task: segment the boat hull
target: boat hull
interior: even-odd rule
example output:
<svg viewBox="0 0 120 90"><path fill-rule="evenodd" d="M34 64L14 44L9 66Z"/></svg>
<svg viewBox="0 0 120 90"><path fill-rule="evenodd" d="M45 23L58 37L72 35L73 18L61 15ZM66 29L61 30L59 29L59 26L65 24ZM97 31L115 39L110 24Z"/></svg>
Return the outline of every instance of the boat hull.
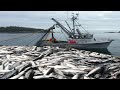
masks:
<svg viewBox="0 0 120 90"><path fill-rule="evenodd" d="M101 48L99 49L107 48L110 44L112 42L105 42L101 43L93 43L85 44L81 44L69 45L70 46L74 48L81 49L89 49L94 48L92 49Z"/></svg>
<svg viewBox="0 0 120 90"><path fill-rule="evenodd" d="M45 46L55 46L64 47L62 48L66 47L70 47L78 49L100 49L107 48L109 46L112 41L107 42L95 43L93 43L79 44L75 44L63 43L45 43L40 45Z"/></svg>

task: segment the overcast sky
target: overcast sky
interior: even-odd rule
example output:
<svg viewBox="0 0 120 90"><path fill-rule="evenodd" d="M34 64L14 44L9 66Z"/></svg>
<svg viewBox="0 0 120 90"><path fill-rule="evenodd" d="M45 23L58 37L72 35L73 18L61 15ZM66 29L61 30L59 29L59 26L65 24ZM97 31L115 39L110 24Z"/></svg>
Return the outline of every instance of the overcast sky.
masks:
<svg viewBox="0 0 120 90"><path fill-rule="evenodd" d="M67 15L69 18L73 12L74 11L68 11L70 12L64 11L0 11L0 26L22 26L27 27L44 28L48 28L54 24L54 22L50 19L53 18L54 18L58 20L63 20L67 19ZM86 29L91 30L105 30L112 31L110 30L115 31L120 31L120 11L76 11L76 13L79 13L79 21Z"/></svg>

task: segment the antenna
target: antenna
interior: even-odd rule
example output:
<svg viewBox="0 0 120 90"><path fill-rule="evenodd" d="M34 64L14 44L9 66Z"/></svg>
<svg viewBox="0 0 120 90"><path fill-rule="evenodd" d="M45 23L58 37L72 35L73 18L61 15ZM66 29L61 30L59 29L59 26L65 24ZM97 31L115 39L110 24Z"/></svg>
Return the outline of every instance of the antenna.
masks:
<svg viewBox="0 0 120 90"><path fill-rule="evenodd" d="M69 12L73 18L74 14L74 13L67 11L66 10L67 15L67 19L71 20L70 16L69 18Z"/></svg>
<svg viewBox="0 0 120 90"><path fill-rule="evenodd" d="M79 17L79 13L76 13L77 18L76 16L77 20Z"/></svg>
<svg viewBox="0 0 120 90"><path fill-rule="evenodd" d="M74 16L74 13L72 13L72 16Z"/></svg>
<svg viewBox="0 0 120 90"><path fill-rule="evenodd" d="M80 13L76 13L77 17L79 14Z"/></svg>

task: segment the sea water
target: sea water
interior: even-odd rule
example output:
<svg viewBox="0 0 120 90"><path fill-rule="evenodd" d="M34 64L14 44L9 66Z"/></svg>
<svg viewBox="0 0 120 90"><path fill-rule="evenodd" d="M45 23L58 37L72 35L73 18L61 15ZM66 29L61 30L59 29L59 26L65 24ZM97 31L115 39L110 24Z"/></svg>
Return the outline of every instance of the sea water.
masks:
<svg viewBox="0 0 120 90"><path fill-rule="evenodd" d="M41 39L41 37L45 34L43 33L0 33L0 45L35 45L36 42ZM99 39L114 39L114 41L109 45L107 49L110 53L111 54L115 56L120 56L120 33L113 33L97 32L93 32L94 36L94 38ZM60 33L56 33L55 35L54 33L55 38L59 40L67 40L67 36L64 36L66 35Z"/></svg>

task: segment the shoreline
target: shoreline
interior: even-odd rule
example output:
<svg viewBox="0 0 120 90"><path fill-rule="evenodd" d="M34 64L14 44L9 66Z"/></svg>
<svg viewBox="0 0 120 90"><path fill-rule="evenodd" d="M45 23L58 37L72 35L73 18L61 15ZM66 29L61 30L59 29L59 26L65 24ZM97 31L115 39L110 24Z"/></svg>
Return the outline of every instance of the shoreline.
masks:
<svg viewBox="0 0 120 90"><path fill-rule="evenodd" d="M0 32L1 33L9 33L7 34L16 33L44 33L48 31L43 31L35 32L31 32L27 31L29 32L25 31L24 32L20 31L22 32Z"/></svg>

